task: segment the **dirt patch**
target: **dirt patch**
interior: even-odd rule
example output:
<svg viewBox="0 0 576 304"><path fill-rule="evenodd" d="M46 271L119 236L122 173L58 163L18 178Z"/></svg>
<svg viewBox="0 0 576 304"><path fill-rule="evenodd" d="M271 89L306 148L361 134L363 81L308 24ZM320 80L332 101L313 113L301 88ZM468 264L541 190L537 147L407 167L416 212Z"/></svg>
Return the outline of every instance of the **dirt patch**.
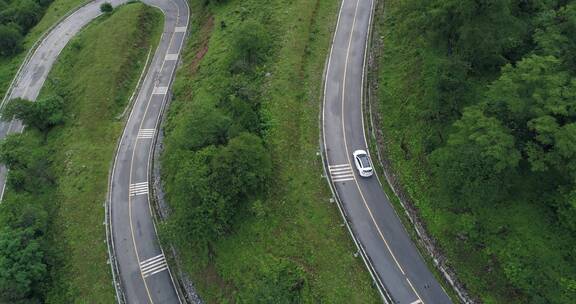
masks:
<svg viewBox="0 0 576 304"><path fill-rule="evenodd" d="M225 297L229 302L226 303L236 304L234 294L235 287L231 283L227 282L219 275L215 266L212 262L202 271L201 277L203 277L206 285L216 286L223 291Z"/></svg>
<svg viewBox="0 0 576 304"><path fill-rule="evenodd" d="M209 43L214 25L214 17L210 15L203 25L199 32L200 41L196 49L196 53L189 67L189 71L191 74L195 74L198 68L200 63L207 52L209 47Z"/></svg>

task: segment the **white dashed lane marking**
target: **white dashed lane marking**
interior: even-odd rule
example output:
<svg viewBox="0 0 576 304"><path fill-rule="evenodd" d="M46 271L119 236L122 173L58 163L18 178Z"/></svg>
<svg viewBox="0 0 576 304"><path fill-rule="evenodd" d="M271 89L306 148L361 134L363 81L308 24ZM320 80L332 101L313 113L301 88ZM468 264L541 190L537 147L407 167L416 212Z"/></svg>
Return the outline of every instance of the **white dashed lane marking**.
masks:
<svg viewBox="0 0 576 304"><path fill-rule="evenodd" d="M157 95L165 95L167 93L168 89L168 87L155 87L152 94Z"/></svg>
<svg viewBox="0 0 576 304"><path fill-rule="evenodd" d="M154 137L155 133L155 129L140 129L138 135L137 139L151 139Z"/></svg>
<svg viewBox="0 0 576 304"><path fill-rule="evenodd" d="M411 304L422 304L423 302L419 299L417 300L410 303Z"/></svg>
<svg viewBox="0 0 576 304"><path fill-rule="evenodd" d="M333 165L329 166L330 175L332 179L333 182L342 182L354 180L354 174L349 164L342 164L338 165Z"/></svg>
<svg viewBox="0 0 576 304"><path fill-rule="evenodd" d="M175 31L175 33L184 32L186 31L186 27L184 26L182 27L175 27L174 33Z"/></svg>
<svg viewBox="0 0 576 304"><path fill-rule="evenodd" d="M176 60L178 59L178 54L168 54L165 56L165 60L167 61Z"/></svg>
<svg viewBox="0 0 576 304"><path fill-rule="evenodd" d="M146 278L150 276L158 273L168 269L167 264L165 258L163 254L160 254L160 255L150 258L141 262L140 263L140 267L143 277Z"/></svg>
<svg viewBox="0 0 576 304"><path fill-rule="evenodd" d="M148 194L148 182L143 182L139 183L131 184L129 190L129 195L132 196L147 194Z"/></svg>

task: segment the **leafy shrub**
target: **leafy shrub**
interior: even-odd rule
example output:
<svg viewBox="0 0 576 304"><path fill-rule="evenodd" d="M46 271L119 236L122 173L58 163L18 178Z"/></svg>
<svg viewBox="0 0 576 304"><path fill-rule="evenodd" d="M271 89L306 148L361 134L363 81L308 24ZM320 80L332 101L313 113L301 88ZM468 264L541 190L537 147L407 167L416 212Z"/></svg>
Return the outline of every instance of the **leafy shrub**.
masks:
<svg viewBox="0 0 576 304"><path fill-rule="evenodd" d="M29 299L34 296L35 289L37 289L39 284L43 280L46 273L46 266L43 261L44 254L38 237L31 228L18 228L14 229L7 228L0 230L0 299L5 302L9 302L13 303L25 299Z"/></svg>
<svg viewBox="0 0 576 304"><path fill-rule="evenodd" d="M5 56L9 56L13 55L17 53L21 50L21 42L23 38L18 26L12 23L6 25L0 24L0 55Z"/></svg>
<svg viewBox="0 0 576 304"><path fill-rule="evenodd" d="M258 65L262 63L268 54L272 42L268 33L262 24L250 19L241 26L235 36L235 40L232 46L233 51L232 58L231 71L234 73L246 73L251 71Z"/></svg>
<svg viewBox="0 0 576 304"><path fill-rule="evenodd" d="M572 285L576 277L573 247L575 234L576 144L576 90L575 55L576 2L572 1L421 1L411 0L386 3L389 9L382 25L384 41L381 77L382 121L389 144L387 148L401 179L433 233L471 290L485 302L552 303L569 303L576 295Z"/></svg>
<svg viewBox="0 0 576 304"><path fill-rule="evenodd" d="M25 124L33 127L43 132L47 132L52 127L62 124L64 121L64 99L56 94L34 102L18 98L10 101L2 112L2 119L9 120L14 117L20 120Z"/></svg>
<svg viewBox="0 0 576 304"><path fill-rule="evenodd" d="M100 9L101 12L105 13L109 13L113 11L113 7L111 3L107 2L101 4Z"/></svg>
<svg viewBox="0 0 576 304"><path fill-rule="evenodd" d="M4 24L12 22L17 24L21 27L23 32L28 32L40 19L43 13L43 9L38 3L33 0L21 0L17 1L12 1L10 5L4 10L0 14L0 23L4 23Z"/></svg>
<svg viewBox="0 0 576 304"><path fill-rule="evenodd" d="M21 51L23 36L33 27L37 24L44 13L45 9L53 0L7 0L9 1L0 0L0 56L11 56Z"/></svg>
<svg viewBox="0 0 576 304"><path fill-rule="evenodd" d="M263 304L267 303L290 304L302 302L302 294L306 285L305 273L301 266L287 259L267 256L268 263L266 268L260 269L260 277L255 280L255 286L246 287L242 293L240 302L245 303L259 303Z"/></svg>

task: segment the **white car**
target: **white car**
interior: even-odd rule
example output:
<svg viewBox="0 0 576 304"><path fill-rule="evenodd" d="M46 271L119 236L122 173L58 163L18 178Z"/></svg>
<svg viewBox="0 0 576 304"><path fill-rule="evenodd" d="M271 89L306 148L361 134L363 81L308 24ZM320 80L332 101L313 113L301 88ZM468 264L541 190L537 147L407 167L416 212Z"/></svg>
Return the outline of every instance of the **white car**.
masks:
<svg viewBox="0 0 576 304"><path fill-rule="evenodd" d="M369 177L373 175L373 170L371 162L369 157L366 151L362 150L356 150L353 154L355 164L360 176L365 177Z"/></svg>

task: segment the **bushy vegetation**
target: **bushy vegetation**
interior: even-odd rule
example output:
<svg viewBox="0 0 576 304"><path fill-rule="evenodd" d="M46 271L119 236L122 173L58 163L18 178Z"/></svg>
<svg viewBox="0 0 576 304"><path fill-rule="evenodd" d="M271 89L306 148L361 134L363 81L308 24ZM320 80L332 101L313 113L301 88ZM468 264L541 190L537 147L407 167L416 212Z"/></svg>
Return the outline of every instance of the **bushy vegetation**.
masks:
<svg viewBox="0 0 576 304"><path fill-rule="evenodd" d="M2 116L6 120L14 116L24 121L27 126L24 133L10 136L0 145L0 161L10 168L5 196L0 208L0 303L72 303L89 301L95 303L113 303L115 299L106 252L103 204L107 190L107 178L117 139L121 133L123 121L117 117L122 112L139 76L149 49L154 48L162 29L162 17L159 11L141 4L132 4L120 9L117 13L99 18L79 33L63 51L50 74L38 100L34 102L18 99L9 102ZM110 33L110 28L121 28L124 30Z"/></svg>
<svg viewBox="0 0 576 304"><path fill-rule="evenodd" d="M15 54L21 50L22 41L24 36L32 27L38 23L44 13L45 9L51 4L52 0L2 0L0 3L0 56L10 56Z"/></svg>
<svg viewBox="0 0 576 304"><path fill-rule="evenodd" d="M25 134L11 135L0 145L0 159L11 171L7 182L9 190L14 191L14 199L3 202L0 212L0 301L7 303L22 303L39 301L45 291L46 276L48 268L47 244L46 237L48 225L48 214L52 207L50 197L54 193L51 188L54 183L54 177L47 160L48 150L43 146L37 130L31 130Z"/></svg>
<svg viewBox="0 0 576 304"><path fill-rule="evenodd" d="M32 102L28 100L19 99L14 99L9 103L7 105L3 111L3 116L6 119L15 118L21 120L25 125L33 127L42 132L48 132L51 128L64 122L64 113L63 111L64 101L62 97L57 95L52 95L36 102Z"/></svg>
<svg viewBox="0 0 576 304"><path fill-rule="evenodd" d="M183 65L176 78L174 100L170 108L166 125L165 149L162 155L162 171L167 200L172 212L167 222L162 227L162 239L176 245L184 263L184 268L190 273L204 300L210 303L291 303L314 302L339 303L377 303L378 298L360 259L354 257L354 249L335 207L328 204L330 195L325 179L321 178L321 160L318 154L318 115L323 69L337 15L339 1L268 1L265 5L260 1L194 1L190 2L196 15L192 28L194 32L185 53Z"/></svg>
<svg viewBox="0 0 576 304"><path fill-rule="evenodd" d="M429 229L469 289L486 303L570 303L576 296L576 256L574 250L576 239L576 176L573 171L576 164L576 71L575 67L576 1L463 1L437 0L433 1L388 1L378 16L377 34L384 38L383 53L379 61L381 112L387 152L406 189L413 199Z"/></svg>
<svg viewBox="0 0 576 304"><path fill-rule="evenodd" d="M105 13L109 13L113 11L113 7L111 3L107 2L100 4L100 8L101 12Z"/></svg>
<svg viewBox="0 0 576 304"><path fill-rule="evenodd" d="M9 136L0 146L0 161L12 170L7 181L7 187L15 198L6 200L0 206L0 303L32 303L40 301L45 293L50 257L46 234L49 221L48 216L53 210L53 193L49 188L54 185L54 177L48 158L48 150L42 144L41 132L33 128L23 135ZM24 25L32 26L41 16L51 1L39 1L39 7L30 2L8 1L0 1L0 92L3 92L22 58L11 56L25 48L23 44L24 35L29 29L23 30ZM74 1L57 0L49 19L54 22L60 14L64 14L68 5L74 5ZM14 107L23 103L29 105L25 102L16 101L8 116L24 113ZM49 25L50 20L43 22Z"/></svg>
<svg viewBox="0 0 576 304"><path fill-rule="evenodd" d="M239 209L254 200L261 198L266 194L272 169L270 156L261 139L260 95L261 77L255 71L267 55L268 35L262 26L257 23L246 21L239 29L232 47L231 55L228 65L229 75L220 81L219 88L216 92L207 92L205 97L192 114L184 118L185 122L174 132L174 136L168 138L168 149L165 157L167 168L176 170L176 175L169 169L167 176L170 180L167 184L170 199L179 202L174 206L178 209L170 227L171 235L177 236L188 242L210 245L210 241L214 240L230 231L232 219Z"/></svg>
<svg viewBox="0 0 576 304"><path fill-rule="evenodd" d="M26 52L37 40L42 34L45 31L69 11L85 0L55 0L45 9L45 13L41 17L40 21L23 36L16 24L12 23L5 26L0 25L0 32L5 32L0 35L0 40L4 40L0 44L5 44L9 45L8 49L17 49L21 50L11 55L4 56L0 54L0 96L3 97L26 54ZM0 4L0 12L4 8L3 4ZM0 1L5 4L6 2Z"/></svg>

